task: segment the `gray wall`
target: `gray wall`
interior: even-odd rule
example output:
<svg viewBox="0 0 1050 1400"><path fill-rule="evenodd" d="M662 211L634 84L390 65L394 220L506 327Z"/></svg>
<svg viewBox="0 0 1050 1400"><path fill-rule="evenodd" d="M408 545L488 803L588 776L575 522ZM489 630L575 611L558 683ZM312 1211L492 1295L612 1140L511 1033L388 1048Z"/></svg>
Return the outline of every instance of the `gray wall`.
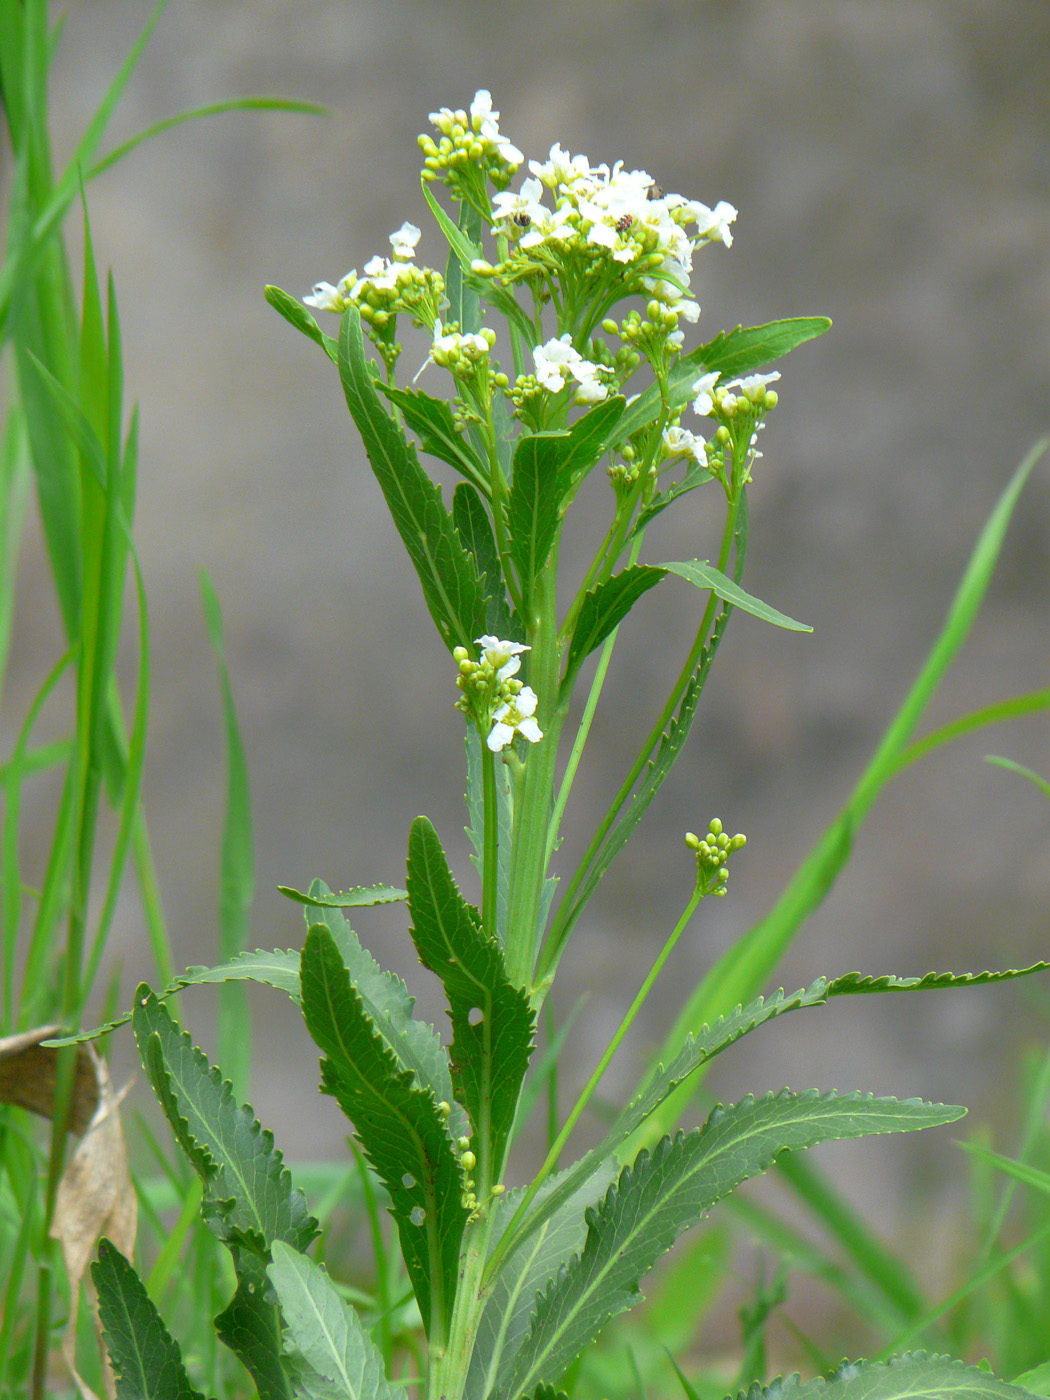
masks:
<svg viewBox="0 0 1050 1400"><path fill-rule="evenodd" d="M835 330L786 361L753 492L749 587L816 628L807 638L735 618L686 756L628 857L607 877L567 959L559 1009L590 996L568 1063L585 1075L689 893L690 867L680 836L714 814L749 837L725 899L702 911L609 1084L625 1090L689 984L765 910L849 791L932 641L974 537L1014 464L1050 422L1050 7L1002 0L636 0L506 8L441 0L374 3L173 0L113 125L115 139L188 105L259 92L330 103L332 116L228 115L159 138L90 187L98 261L116 271L131 393L142 406L142 457L138 541L153 609L154 701L146 793L166 903L181 962L213 958L223 771L220 707L195 581L206 568L225 603L229 654L251 766L259 854L253 946L295 945L302 924L275 884L399 882L409 820L426 810L454 851L469 886L461 833L461 719L452 708L452 676L325 361L262 302L266 281L298 294L365 261L406 218L425 226L415 142L430 110L490 87L510 138L538 157L556 140L598 159L645 166L664 188L739 207L736 243L700 258L701 332L810 312L831 315ZM778 985L856 969L905 973L1021 964L1050 954L1047 806L1027 784L981 761L999 751L1050 774L1045 717L958 744L895 783L859 837L852 866L787 958ZM774 1086L860 1088L968 1102L1007 1136L1019 1052L1046 1041L1046 983L933 998L851 1003L769 1028L720 1064L711 1084L724 1096ZM1026 493L985 611L934 707L931 722L1045 683L1049 494L1044 466ZM674 670L697 598L671 581L648 599L626 634L576 802L567 853L595 819ZM848 1192L933 1261L946 1207L964 1188L966 1165L945 1131L935 1139L854 1146L826 1157ZM295 1019L271 996L257 1000L255 1106L295 1157L342 1152L342 1120L314 1094L316 1059ZM60 155L65 155L146 13L145 5L71 3L54 90ZM56 654L56 628L36 538L27 548L9 715L18 713ZM704 557L717 548L714 515L687 503L653 530L651 558ZM360 917L359 930L441 1016L393 910ZM135 898L126 898L115 940L127 984L152 973ZM207 1038L209 992L186 994L181 1011ZM440 258L438 237L425 227L422 257Z"/></svg>

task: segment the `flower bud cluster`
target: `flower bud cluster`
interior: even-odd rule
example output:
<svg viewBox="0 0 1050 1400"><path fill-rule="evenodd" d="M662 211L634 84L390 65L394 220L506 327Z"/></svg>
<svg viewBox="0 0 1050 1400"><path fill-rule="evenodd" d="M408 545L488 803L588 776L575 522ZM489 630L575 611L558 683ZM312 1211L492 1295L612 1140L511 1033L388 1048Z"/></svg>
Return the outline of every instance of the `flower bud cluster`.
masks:
<svg viewBox="0 0 1050 1400"><path fill-rule="evenodd" d="M477 1209L478 1203L475 1189L476 1184L472 1174L477 1164L476 1154L471 1150L471 1139L467 1137L460 1137L456 1144L459 1155L459 1162L463 1172L463 1190L461 1196L461 1205L468 1210L473 1211Z"/></svg>
<svg viewBox="0 0 1050 1400"><path fill-rule="evenodd" d="M523 154L499 130L499 112L492 109L491 96L487 90L478 90L468 111L445 107L429 115L429 120L439 134L438 140L425 133L419 136L418 143L424 154L423 180L430 181L444 179L455 196L468 199L483 190L486 177L497 190L504 190L524 160Z"/></svg>
<svg viewBox="0 0 1050 1400"><path fill-rule="evenodd" d="M731 854L746 845L746 836L740 834L730 837L724 833L721 821L716 817L710 822L707 834L703 840L692 832L686 833L685 844L695 853L697 869L697 887L703 894L724 895L729 876L728 863Z"/></svg>
<svg viewBox="0 0 1050 1400"><path fill-rule="evenodd" d="M486 743L491 752L500 752L509 746L517 734L533 744L543 737L534 716L538 701L535 692L515 678L520 666L520 654L531 649L527 646L484 634L476 643L482 649L480 661L474 661L465 647L457 647L452 651L459 670L456 683L462 694L455 707L474 719L481 733L487 731Z"/></svg>

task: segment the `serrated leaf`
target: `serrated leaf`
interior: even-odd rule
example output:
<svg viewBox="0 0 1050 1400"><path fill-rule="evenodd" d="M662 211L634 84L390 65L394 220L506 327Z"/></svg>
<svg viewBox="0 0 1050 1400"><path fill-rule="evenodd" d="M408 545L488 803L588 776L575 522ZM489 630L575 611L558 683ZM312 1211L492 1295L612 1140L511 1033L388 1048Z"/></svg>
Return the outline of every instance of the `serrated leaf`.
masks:
<svg viewBox="0 0 1050 1400"><path fill-rule="evenodd" d="M402 1069L410 1071L421 1088L429 1090L437 1101L450 1103L449 1130L455 1138L470 1132L465 1113L454 1100L448 1056L434 1027L413 1017L415 998L410 995L404 982L393 973L383 969L361 943L343 915L331 905L318 903L319 917L307 915L307 927L320 922L328 928L367 1015ZM313 881L309 894L320 902L330 894L323 881Z"/></svg>
<svg viewBox="0 0 1050 1400"><path fill-rule="evenodd" d="M293 887L278 885L278 891L293 901L316 908L372 907L377 905L407 900L407 892L398 888L379 885L368 887L354 887L347 891L317 895L312 892L304 893Z"/></svg>
<svg viewBox="0 0 1050 1400"><path fill-rule="evenodd" d="M413 1073L404 1071L373 1024L339 954L329 928L316 924L308 934L302 958L303 1011L310 1033L323 1052L323 1091L332 1094L351 1121L370 1161L388 1191L406 1265L426 1330L446 1323L456 1288L459 1246L468 1213L461 1203L462 1179L449 1134L432 1092L417 1086Z"/></svg>
<svg viewBox="0 0 1050 1400"><path fill-rule="evenodd" d="M210 968L195 966L175 978L161 991L152 994L158 1003L189 986L219 983L231 980L249 980L267 984L285 992L295 1000L299 998L299 952L276 950L272 952L256 950L241 954L227 962ZM76 1035L48 1040L45 1044L52 1047L80 1044L100 1038L132 1020L133 1012L128 1013L99 1027Z"/></svg>
<svg viewBox="0 0 1050 1400"><path fill-rule="evenodd" d="M486 632L506 640L522 641L525 634L507 601L503 575L494 534L487 511L478 492L463 482L454 490L452 513L453 522L464 546L473 556L486 595Z"/></svg>
<svg viewBox="0 0 1050 1400"><path fill-rule="evenodd" d="M1018 1400L1033 1393L1019 1386L999 1380L987 1371L947 1356L935 1356L919 1352L902 1354L885 1362L868 1361L844 1362L827 1376L804 1381L797 1375L777 1379L766 1387L755 1383L746 1394L746 1400Z"/></svg>
<svg viewBox="0 0 1050 1400"><path fill-rule="evenodd" d="M697 587L710 590L721 599L771 624L788 630L812 632L812 627L794 620L746 592L719 570L707 561L690 561L666 563L660 567L683 578Z"/></svg>
<svg viewBox="0 0 1050 1400"><path fill-rule="evenodd" d="M628 567L592 589L586 594L576 622L566 662L563 685L568 684L585 658L602 643L619 624L639 599L665 576L665 569L657 567L639 565Z"/></svg>
<svg viewBox="0 0 1050 1400"><path fill-rule="evenodd" d="M183 1034L148 986L139 985L133 1017L136 1037L147 1074L183 1151L203 1180L205 1191L205 1215L214 1231L226 1242L265 1254L275 1239L282 1239L298 1250L304 1250L318 1232L317 1222L310 1216L302 1193L294 1188L280 1151L274 1148L272 1134L262 1129L248 1105L237 1104L230 1086L188 1035Z"/></svg>
<svg viewBox="0 0 1050 1400"><path fill-rule="evenodd" d="M128 1261L108 1239L101 1239L91 1271L98 1297L99 1316L110 1361L116 1380L117 1400L204 1400L204 1396L191 1383L183 1366L179 1344L169 1334L143 1284Z"/></svg>
<svg viewBox="0 0 1050 1400"><path fill-rule="evenodd" d="M718 370L724 378L746 374L770 364L800 345L827 331L832 324L826 317L788 319L749 328L738 327L731 331L720 333L715 339L680 358L671 369L668 377L667 398L674 411L693 398L692 386L703 373ZM650 424L661 409L660 387L652 384L629 405L613 436L613 440L627 436Z"/></svg>
<svg viewBox="0 0 1050 1400"><path fill-rule="evenodd" d="M593 467L609 449L610 440L625 440L626 434L618 435L617 428L626 410L626 400L621 394L607 398L591 408L575 422L569 430L562 449L558 472L558 494L563 495L579 478Z"/></svg>
<svg viewBox="0 0 1050 1400"><path fill-rule="evenodd" d="M705 1028L696 1037L688 1036L680 1051L666 1066L658 1065L648 1080L622 1111L602 1141L561 1174L555 1187L539 1200L515 1232L515 1249L545 1223L553 1212L561 1212L569 1198L579 1191L583 1184L619 1155L624 1146L679 1085L704 1064L766 1022L793 1010L821 1006L826 1002L828 983L818 978L809 988L786 995L782 989L767 998L759 997Z"/></svg>
<svg viewBox="0 0 1050 1400"><path fill-rule="evenodd" d="M407 881L414 942L423 964L441 979L448 1000L453 1030L451 1053L455 1093L466 1108L474 1129L481 1177L495 1182L501 1172L518 1099L532 1050L535 1020L527 992L510 983L498 942L484 932L478 912L463 899L452 876L434 827L424 816L413 821L409 843Z"/></svg>
<svg viewBox="0 0 1050 1400"><path fill-rule="evenodd" d="M322 1265L278 1243L268 1273L276 1291L288 1332L286 1347L295 1351L320 1379L334 1384L333 1394L344 1400L395 1400L404 1394L403 1387L391 1385L387 1380L382 1359L354 1309L344 1302Z"/></svg>
<svg viewBox="0 0 1050 1400"><path fill-rule="evenodd" d="M429 610L449 650L458 645L469 646L484 629L484 594L471 556L464 550L443 503L439 489L420 467L414 447L408 442L400 426L383 406L376 386L372 365L365 353L360 317L355 307L349 306L343 315L339 345L339 370L346 400L397 529L419 577Z"/></svg>
<svg viewBox="0 0 1050 1400"><path fill-rule="evenodd" d="M322 332L316 320L300 302L281 289L268 284L264 289L265 299L287 322L321 347L334 363L338 363L338 341Z"/></svg>
<svg viewBox="0 0 1050 1400"><path fill-rule="evenodd" d="M501 1379L497 1393L501 1400L512 1400L542 1380L553 1383L608 1320L640 1301L639 1281L684 1231L697 1223L714 1203L744 1181L768 1169L781 1152L800 1150L825 1141L920 1128L955 1121L966 1111L960 1108L854 1094L782 1093L755 1101L750 1096L729 1108L716 1107L702 1129L661 1140L651 1156L644 1148L632 1166L626 1166L600 1206L588 1213L588 1234L583 1253L570 1262L539 1301L530 1331L508 1376Z"/></svg>
<svg viewBox="0 0 1050 1400"><path fill-rule="evenodd" d="M260 1400L299 1400L284 1365L281 1319L265 1270L265 1259L239 1250L236 1258L238 1285L230 1304L215 1318L216 1335L239 1359L252 1377Z"/></svg>
<svg viewBox="0 0 1050 1400"><path fill-rule="evenodd" d="M542 1187L537 1200L541 1207L556 1192L560 1203L521 1247L510 1253L493 1282L480 1320L465 1390L465 1400L485 1400L492 1392L499 1372L507 1373L527 1334L537 1299L565 1262L582 1250L587 1234L586 1210L599 1202L617 1175L617 1163L607 1158L567 1195L561 1188L568 1173L557 1173ZM499 1199L493 1237L497 1241L514 1215L524 1193L524 1187Z"/></svg>
<svg viewBox="0 0 1050 1400"><path fill-rule="evenodd" d="M489 491L488 469L464 435L456 428L451 409L446 400L432 397L421 391L405 389L377 382L376 386L383 395L400 409L408 426L417 436L422 450L451 466L487 495Z"/></svg>
<svg viewBox="0 0 1050 1400"><path fill-rule="evenodd" d="M1024 968L961 974L931 972L921 977L898 977L891 975L875 976L852 972L831 980L828 985L828 997L832 996L936 990L958 987L969 987L1013 980L1050 969L1050 961L1041 961Z"/></svg>

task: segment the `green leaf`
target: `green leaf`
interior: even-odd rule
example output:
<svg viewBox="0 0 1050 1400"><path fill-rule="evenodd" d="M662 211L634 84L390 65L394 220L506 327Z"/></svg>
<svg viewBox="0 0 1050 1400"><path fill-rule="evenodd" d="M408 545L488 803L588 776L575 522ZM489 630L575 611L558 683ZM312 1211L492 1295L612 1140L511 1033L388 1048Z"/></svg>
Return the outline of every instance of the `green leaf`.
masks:
<svg viewBox="0 0 1050 1400"><path fill-rule="evenodd" d="M304 1015L310 1033L325 1055L322 1065L323 1091L332 1094L351 1121L370 1161L389 1193L408 1273L426 1329L444 1335L456 1288L459 1248L467 1213L460 1200L464 1184L446 1125L431 1091L418 1087L412 1074L403 1070L370 1019L327 926L312 927L304 948L301 967Z"/></svg>
<svg viewBox="0 0 1050 1400"><path fill-rule="evenodd" d="M437 1102L448 1102L452 1107L447 1126L455 1138L467 1134L470 1129L466 1116L454 1100L448 1058L439 1036L433 1027L416 1019L413 1014L415 1002L401 978L382 968L360 942L345 918L333 907L320 903L320 918L307 917L307 928L322 922L333 938L368 1018L398 1062L400 1069L411 1071L420 1087L431 1092ZM322 881L313 881L310 896L322 901L329 894Z"/></svg>
<svg viewBox="0 0 1050 1400"><path fill-rule="evenodd" d="M725 378L743 375L766 366L798 346L828 330L832 324L826 317L789 319L749 328L738 327L732 331L720 333L712 342L699 347L677 361L670 371L667 394L672 409L677 410L693 397L692 386L703 373L718 370ZM661 410L660 387L653 384L631 403L607 444L620 440L649 425Z"/></svg>
<svg viewBox="0 0 1050 1400"><path fill-rule="evenodd" d="M681 480L672 483L662 492L657 493L650 502L641 509L629 537L632 538L645 528L660 513L681 496L714 480L707 468L694 461L688 464Z"/></svg>
<svg viewBox="0 0 1050 1400"><path fill-rule="evenodd" d="M494 534L486 509L478 492L465 482L456 487L453 495L452 518L463 545L472 554L487 597L485 619L486 632L505 640L522 641L524 633L507 600L502 570Z"/></svg>
<svg viewBox="0 0 1050 1400"><path fill-rule="evenodd" d="M496 764L495 771L498 829L496 922L498 938L504 939L512 859L513 809L509 771L504 764ZM465 740L467 779L465 799L468 812L468 824L466 831L473 849L471 861L480 879L484 879L484 809L482 740L474 725L468 725Z"/></svg>
<svg viewBox="0 0 1050 1400"><path fill-rule="evenodd" d="M821 1006L827 1001L828 983L818 978L811 986L789 995L780 990L767 998L760 997L701 1030L696 1037L690 1035L666 1067L658 1065L646 1083L621 1112L601 1142L560 1175L557 1185L533 1209L516 1232L516 1242L523 1242L571 1197L585 1181L622 1153L622 1149L673 1092L704 1064L766 1022L790 1011Z"/></svg>
<svg viewBox="0 0 1050 1400"><path fill-rule="evenodd" d="M333 362L338 364L338 341L322 332L315 318L300 302L278 287L267 285L264 289L265 299L287 322L321 347Z"/></svg>
<svg viewBox="0 0 1050 1400"><path fill-rule="evenodd" d="M697 1223L716 1201L744 1181L768 1169L781 1152L805 1149L825 1141L920 1128L955 1121L966 1111L960 1108L854 1094L782 1093L755 1101L750 1096L729 1108L716 1107L703 1128L659 1143L651 1156L645 1149L631 1166L626 1167L599 1207L588 1212L588 1236L583 1252L566 1266L539 1301L530 1333L498 1391L501 1400L511 1400L541 1380L555 1381L607 1321L640 1301L639 1281L684 1231Z"/></svg>
<svg viewBox="0 0 1050 1400"><path fill-rule="evenodd" d="M617 434L617 427L626 410L626 399L620 394L598 403L577 420L569 430L563 446L558 475L559 494L564 494L580 477L591 469L609 449L610 438L619 441L626 440L626 434Z"/></svg>
<svg viewBox="0 0 1050 1400"><path fill-rule="evenodd" d="M179 1029L147 984L139 985L133 1017L136 1037L147 1074L182 1149L204 1182L205 1198L202 1210L211 1228L224 1241L265 1255L274 1239L282 1239L300 1251L317 1235L317 1222L310 1216L302 1193L294 1188L280 1152L274 1148L272 1134L262 1129L248 1105L239 1105L221 1074Z"/></svg>
<svg viewBox="0 0 1050 1400"><path fill-rule="evenodd" d="M462 433L456 428L449 403L445 400L432 397L424 393L377 382L377 388L400 409L409 427L418 437L423 451L450 465L487 496L489 492L488 466L478 455Z"/></svg>
<svg viewBox="0 0 1050 1400"><path fill-rule="evenodd" d="M559 485L561 465L568 440L568 433L537 433L521 437L514 453L513 479L509 495L507 519L511 554L517 569L526 613L533 583L546 563L561 523L561 496Z"/></svg>
<svg viewBox="0 0 1050 1400"><path fill-rule="evenodd" d="M404 1394L403 1388L387 1382L382 1358L362 1324L357 1312L345 1303L322 1265L278 1243L268 1270L288 1329L287 1350L296 1352L320 1380L333 1383L333 1394L344 1400L394 1400Z"/></svg>
<svg viewBox="0 0 1050 1400"><path fill-rule="evenodd" d="M658 567L640 565L628 567L586 593L575 625L566 663L562 686L568 684L586 657L602 643L624 618L642 595L658 583L665 575L665 570Z"/></svg>
<svg viewBox="0 0 1050 1400"><path fill-rule="evenodd" d="M260 1400L299 1400L288 1376L283 1360L281 1320L265 1270L265 1260L244 1251L236 1251L238 1286L230 1304L214 1319L217 1336L240 1360L254 1380Z"/></svg>
<svg viewBox="0 0 1050 1400"><path fill-rule="evenodd" d="M337 894L315 894L314 890L320 882L315 882L310 893L304 893L292 887L281 885L277 887L279 892L294 901L310 907L327 908L370 907L387 903L407 900L407 891L381 885L366 887L354 887L348 891L342 891Z"/></svg>
<svg viewBox="0 0 1050 1400"><path fill-rule="evenodd" d="M434 827L424 816L413 821L409 843L407 881L414 942L424 965L441 979L449 1002L454 1037L450 1051L455 1092L468 1111L477 1138L480 1176L495 1183L503 1169L506 1147L533 1044L535 1019L527 992L510 983L498 942L484 933L478 911L466 903L455 884Z"/></svg>
<svg viewBox="0 0 1050 1400"><path fill-rule="evenodd" d="M919 1352L902 1354L885 1362L863 1361L843 1363L827 1376L804 1381L797 1375L777 1379L768 1386L755 1385L747 1392L746 1400L1019 1400L1033 1393L1017 1385L999 1380L987 1371L946 1356L934 1356Z"/></svg>
<svg viewBox="0 0 1050 1400"><path fill-rule="evenodd" d="M365 445L370 462L407 551L419 577L427 605L447 647L469 646L484 629L485 611L482 586L471 556L464 549L444 506L439 488L427 477L400 426L381 403L371 363L366 357L359 313L352 305L344 312L339 343L339 370L348 407Z"/></svg>
<svg viewBox="0 0 1050 1400"><path fill-rule="evenodd" d="M580 1253L587 1237L586 1210L597 1205L617 1176L617 1164L606 1157L571 1190L562 1189L568 1174L563 1172L548 1179L537 1197L541 1209L556 1192L559 1204L528 1239L508 1256L491 1284L478 1329L465 1390L465 1400L483 1400L492 1394L499 1375L507 1373L528 1333L536 1301L567 1260ZM497 1241L508 1226L525 1192L523 1187L499 1199L493 1237Z"/></svg>
<svg viewBox="0 0 1050 1400"><path fill-rule="evenodd" d="M285 992L295 1000L299 1000L299 952L277 950L270 952L255 950L240 955L229 962L209 968L197 966L176 977L162 991L150 994L159 1002L188 986L221 983L233 980L248 980L263 983ZM130 1012L99 1027L74 1035L51 1040L46 1043L55 1048L85 1043L100 1038L130 1021L134 1013Z"/></svg>
<svg viewBox="0 0 1050 1400"><path fill-rule="evenodd" d="M91 1264L91 1273L98 1297L99 1318L117 1385L117 1400L204 1400L203 1395L191 1383L183 1366L180 1347L168 1332L145 1287L129 1262L107 1238L99 1241L96 1261Z"/></svg>
<svg viewBox="0 0 1050 1400"><path fill-rule="evenodd" d="M852 972L831 980L826 988L828 997L849 995L937 990L959 987L968 987L1009 981L1047 970L1050 966L1050 961L1041 961L1024 968L961 974L931 972L921 977L899 977L891 975L875 976Z"/></svg>
<svg viewBox="0 0 1050 1400"><path fill-rule="evenodd" d="M795 621L747 593L723 573L707 561L692 561L665 564L660 567L683 578L697 587L710 590L721 599L774 625L789 630L812 632L812 627Z"/></svg>

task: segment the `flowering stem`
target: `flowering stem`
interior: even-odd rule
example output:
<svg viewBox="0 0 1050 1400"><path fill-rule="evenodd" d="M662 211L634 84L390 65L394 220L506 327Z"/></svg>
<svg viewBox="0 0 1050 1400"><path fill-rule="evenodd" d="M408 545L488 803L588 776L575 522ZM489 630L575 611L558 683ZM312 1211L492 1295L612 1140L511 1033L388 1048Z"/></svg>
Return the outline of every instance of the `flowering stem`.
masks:
<svg viewBox="0 0 1050 1400"><path fill-rule="evenodd" d="M550 1149L542 1166L528 1189L491 1257L486 1272L486 1279L495 1277L504 1259L516 1242L514 1238L517 1229L536 1195L554 1168L575 1126L601 1081L611 1061L652 989L664 966L706 892L702 881L697 880L693 893L684 911L649 972Z"/></svg>
<svg viewBox="0 0 1050 1400"><path fill-rule="evenodd" d="M571 928L570 919L573 913L573 901L618 813L630 794L674 713L696 668L705 645L718 603L716 595L711 593L696 637L668 699L640 750L632 767L599 825L562 898L536 973L536 981L542 983L552 976ZM723 572L728 563L736 528L740 504L740 497L729 505L717 567Z"/></svg>
<svg viewBox="0 0 1050 1400"><path fill-rule="evenodd" d="M483 864L482 913L485 932L494 939L498 936L497 904L498 890L498 812L495 768L496 756L487 746L484 734L481 739L483 791Z"/></svg>

